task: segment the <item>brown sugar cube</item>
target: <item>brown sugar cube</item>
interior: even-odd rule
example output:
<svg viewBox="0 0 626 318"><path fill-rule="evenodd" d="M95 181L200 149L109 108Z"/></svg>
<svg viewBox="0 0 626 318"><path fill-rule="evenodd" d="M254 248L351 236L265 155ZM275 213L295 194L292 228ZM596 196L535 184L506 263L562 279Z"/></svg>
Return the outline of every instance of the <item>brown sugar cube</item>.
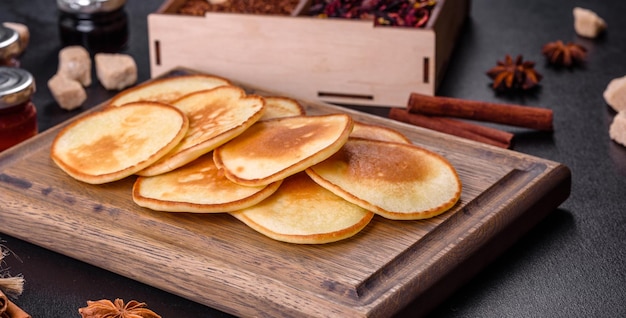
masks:
<svg viewBox="0 0 626 318"><path fill-rule="evenodd" d="M65 76L61 74L56 74L47 83L53 97L62 109L71 110L81 106L87 97L86 92L81 83Z"/></svg>
<svg viewBox="0 0 626 318"><path fill-rule="evenodd" d="M603 96L607 104L613 108L616 112L622 111L626 111L626 76L622 76L624 77L615 78L610 81L603 93Z"/></svg>
<svg viewBox="0 0 626 318"><path fill-rule="evenodd" d="M620 111L614 118L610 126L609 131L610 138L621 145L626 146L626 111Z"/></svg>
<svg viewBox="0 0 626 318"><path fill-rule="evenodd" d="M132 85L137 81L137 67L135 61L130 55L123 54L99 53L95 55L96 73L101 84L108 90L120 90Z"/></svg>
<svg viewBox="0 0 626 318"><path fill-rule="evenodd" d="M607 25L605 21L601 18L594 12L588 9L581 8L576 6L573 10L574 20L574 27L577 34L583 37L591 38L595 38L602 32L606 29Z"/></svg>
<svg viewBox="0 0 626 318"><path fill-rule="evenodd" d="M59 50L59 64L57 73L64 75L64 76L77 81L85 87L90 86L92 81L91 76L91 66L92 64L90 56L87 50L81 46L69 46Z"/></svg>

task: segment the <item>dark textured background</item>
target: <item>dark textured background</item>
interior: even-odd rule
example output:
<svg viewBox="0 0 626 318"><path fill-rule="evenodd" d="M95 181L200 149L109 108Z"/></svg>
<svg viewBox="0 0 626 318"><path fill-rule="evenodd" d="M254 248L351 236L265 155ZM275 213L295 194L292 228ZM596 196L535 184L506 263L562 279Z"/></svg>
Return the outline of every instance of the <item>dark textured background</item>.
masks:
<svg viewBox="0 0 626 318"><path fill-rule="evenodd" d="M514 150L563 163L572 170L573 180L571 197L502 255L432 312L432 317L613 317L626 316L626 276L625 272L626 248L626 149L608 139L608 127L615 113L603 102L602 93L611 79L626 75L626 1L508 0L474 0L470 15L438 94L460 98L534 105L553 109L555 133L549 134L516 129ZM140 300L165 317L219 317L228 315L0 233L0 238L20 259L11 255L5 260L12 274L23 274L26 279L25 292L15 301L35 317L78 317L77 309L85 305L86 300L123 298ZM85 108L70 112L62 110L54 103L45 84L56 71L57 53L60 47L56 25L56 5L52 0L1 0L0 5L0 22L12 21L27 24L32 32L31 44L22 60L22 66L35 75L39 87L34 100L38 108L40 128L46 129L77 114ZM544 75L540 89L530 94L503 96L494 94L484 73L506 54L522 54L525 59L537 61L536 69ZM149 79L149 66L146 15L159 7L161 0L129 0L127 6L131 24L131 44L125 52L132 55L139 64L139 82ZM549 68L540 52L542 45L553 40L576 41L590 49L587 65L573 70ZM610 25L605 35L595 40L578 38L574 32L572 10L576 6L592 9ZM96 105L112 95L96 84L89 88L88 106Z"/></svg>

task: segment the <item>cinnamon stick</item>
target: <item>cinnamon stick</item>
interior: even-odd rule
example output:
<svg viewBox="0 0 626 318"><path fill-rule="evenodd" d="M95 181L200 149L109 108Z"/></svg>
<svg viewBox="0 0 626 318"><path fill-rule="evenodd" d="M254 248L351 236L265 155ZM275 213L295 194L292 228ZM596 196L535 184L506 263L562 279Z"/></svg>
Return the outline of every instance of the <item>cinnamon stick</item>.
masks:
<svg viewBox="0 0 626 318"><path fill-rule="evenodd" d="M417 93L411 93L407 107L409 112L430 115L446 116L476 120L502 124L533 129L544 131L553 131L553 114L552 110L536 107L508 104L501 104L447 97L435 96L430 96Z"/></svg>
<svg viewBox="0 0 626 318"><path fill-rule="evenodd" d="M9 314L5 314L8 307L9 301L7 296L0 290L0 318L5 318Z"/></svg>
<svg viewBox="0 0 626 318"><path fill-rule="evenodd" d="M0 290L0 318L31 318L31 316L13 302L9 300L7 296Z"/></svg>
<svg viewBox="0 0 626 318"><path fill-rule="evenodd" d="M32 318L30 314L29 314L19 307L14 303L10 301L9 302L8 307L6 311L10 318Z"/></svg>
<svg viewBox="0 0 626 318"><path fill-rule="evenodd" d="M513 134L493 128L485 127L453 119L435 116L428 116L420 114L413 114L408 112L408 110L399 108L392 108L389 113L388 117L392 119L418 126L430 129L468 139L503 148L509 148L513 137Z"/></svg>
<svg viewBox="0 0 626 318"><path fill-rule="evenodd" d="M430 116L431 120L434 117L438 117L437 121L438 120L449 125L453 125L472 133L482 136L501 143L508 148L510 145L514 136L512 133L501 130L480 125L473 124L465 121L451 119L446 117Z"/></svg>

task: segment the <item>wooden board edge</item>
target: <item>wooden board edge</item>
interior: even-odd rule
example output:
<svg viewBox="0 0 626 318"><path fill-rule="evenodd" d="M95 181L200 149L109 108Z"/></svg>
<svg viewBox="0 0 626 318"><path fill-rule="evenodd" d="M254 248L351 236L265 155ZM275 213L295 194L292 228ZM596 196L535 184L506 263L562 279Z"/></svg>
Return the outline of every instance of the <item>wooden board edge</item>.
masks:
<svg viewBox="0 0 626 318"><path fill-rule="evenodd" d="M559 164L545 176L551 180L550 184L545 186L548 192L541 198L529 207L530 213L512 220L488 240L467 258L459 262L455 267L451 268L447 275L439 278L437 282L420 295L410 304L396 313L395 318L417 318L426 316L433 310L466 284L503 254L520 239L530 231L550 214L554 212L569 197L571 190L571 172L568 167Z"/></svg>
<svg viewBox="0 0 626 318"><path fill-rule="evenodd" d="M532 165L528 170L514 170L502 179L502 183L517 184L509 192L517 192L526 199L506 206L504 213L494 214L487 210L474 209L475 202L492 203L486 205L491 208L508 200L508 193L498 193L499 184L486 191L424 237L419 243L420 250L409 249L403 252L402 268L394 268L395 273L381 273L381 281L395 283L384 288L397 291L390 297L382 297L373 301L368 316L375 317L385 317L399 314L408 317L418 317L418 313L425 314L435 306L431 301L441 302L456 289L486 266L492 258L502 252L549 213L554 210L568 198L571 190L571 170L562 164L541 163ZM428 257L433 261L427 266L416 262L409 256L422 251L429 251L428 245L437 245L451 229L463 226L465 235L456 239L456 244L446 246L445 253L434 253ZM461 280L455 284L447 276L452 273ZM402 277L400 282L394 281L393 277ZM416 295L416 298L407 299L406 295ZM428 299L429 302L422 303L422 299ZM532 187L528 187L528 182L532 182ZM403 307L412 305L409 309Z"/></svg>

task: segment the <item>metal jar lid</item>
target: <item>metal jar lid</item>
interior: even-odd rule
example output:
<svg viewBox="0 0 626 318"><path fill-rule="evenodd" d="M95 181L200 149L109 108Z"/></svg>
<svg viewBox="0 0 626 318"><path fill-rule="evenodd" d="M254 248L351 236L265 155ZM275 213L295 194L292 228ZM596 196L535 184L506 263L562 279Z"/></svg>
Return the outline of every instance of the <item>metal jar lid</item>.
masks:
<svg viewBox="0 0 626 318"><path fill-rule="evenodd" d="M125 4L126 0L57 0L57 7L61 10L65 12L72 13L80 13L89 14L101 12L108 12L113 11L120 8Z"/></svg>
<svg viewBox="0 0 626 318"><path fill-rule="evenodd" d="M35 82L33 76L27 71L23 69L12 67L0 67L0 109L3 109L23 103L29 100L35 92Z"/></svg>
<svg viewBox="0 0 626 318"><path fill-rule="evenodd" d="M18 55L21 51L19 37L19 35L17 31L11 28L6 27L0 24L0 59L6 59Z"/></svg>

